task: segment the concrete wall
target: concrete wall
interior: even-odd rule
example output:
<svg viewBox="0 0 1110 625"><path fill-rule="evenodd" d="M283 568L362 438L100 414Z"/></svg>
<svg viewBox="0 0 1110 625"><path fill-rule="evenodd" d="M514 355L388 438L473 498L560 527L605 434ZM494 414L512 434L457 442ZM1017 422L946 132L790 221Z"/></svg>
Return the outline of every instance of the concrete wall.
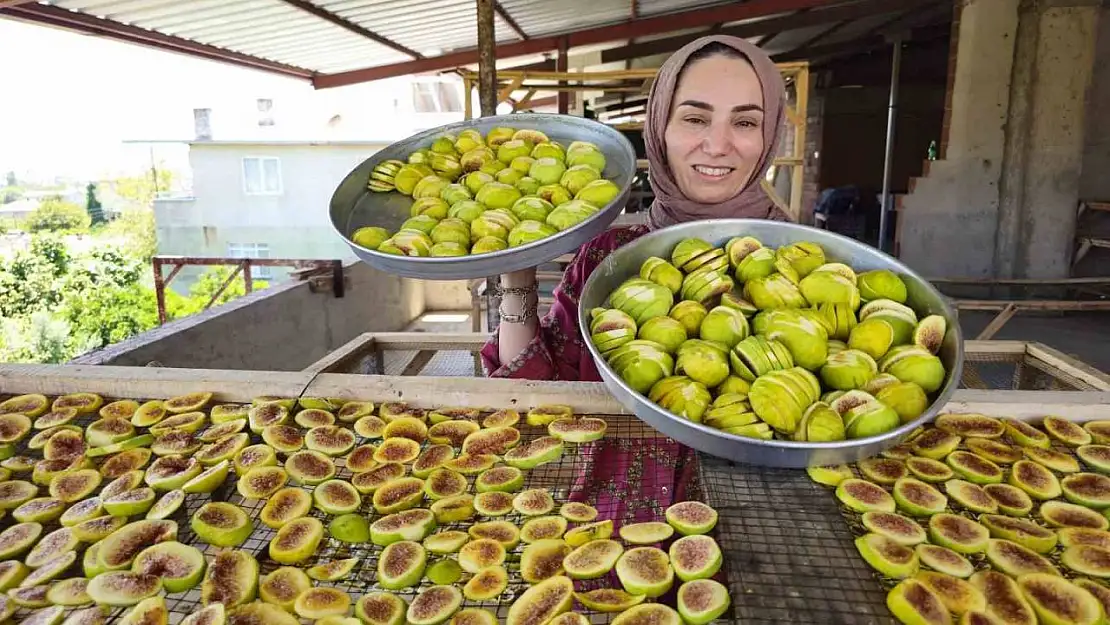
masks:
<svg viewBox="0 0 1110 625"><path fill-rule="evenodd" d="M1102 8L1099 21L1095 52L1095 58L1099 60L1094 67L1091 86L1087 100L1086 127L1082 170L1079 185L1079 194L1082 199L1102 201L1110 201L1110 115L1107 108L1110 101L1110 61L1110 29L1110 8Z"/></svg>

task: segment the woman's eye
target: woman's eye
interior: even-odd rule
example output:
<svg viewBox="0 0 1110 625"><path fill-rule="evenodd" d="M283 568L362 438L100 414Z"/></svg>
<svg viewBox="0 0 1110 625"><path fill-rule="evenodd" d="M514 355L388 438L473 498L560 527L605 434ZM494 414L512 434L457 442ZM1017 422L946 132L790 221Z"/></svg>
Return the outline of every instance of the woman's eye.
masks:
<svg viewBox="0 0 1110 625"><path fill-rule="evenodd" d="M697 125L701 125L705 123L704 119L696 117L689 117L685 119L686 123Z"/></svg>
<svg viewBox="0 0 1110 625"><path fill-rule="evenodd" d="M752 120L748 119L742 119L735 122L736 126L748 128L754 128L758 126L758 124Z"/></svg>

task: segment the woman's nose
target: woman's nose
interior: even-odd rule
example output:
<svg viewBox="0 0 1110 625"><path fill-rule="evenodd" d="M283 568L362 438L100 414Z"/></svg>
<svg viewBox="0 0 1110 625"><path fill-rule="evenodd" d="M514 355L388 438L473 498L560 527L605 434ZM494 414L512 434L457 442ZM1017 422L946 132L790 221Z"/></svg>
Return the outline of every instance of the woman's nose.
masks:
<svg viewBox="0 0 1110 625"><path fill-rule="evenodd" d="M712 124L703 138L702 145L702 149L707 155L714 156L722 156L728 152L730 144L730 135L729 128L724 124Z"/></svg>

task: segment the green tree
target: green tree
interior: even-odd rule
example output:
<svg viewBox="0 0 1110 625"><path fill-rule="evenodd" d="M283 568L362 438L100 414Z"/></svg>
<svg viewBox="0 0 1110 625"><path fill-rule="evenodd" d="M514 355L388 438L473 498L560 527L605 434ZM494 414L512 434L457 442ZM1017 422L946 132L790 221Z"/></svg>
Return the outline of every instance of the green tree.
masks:
<svg viewBox="0 0 1110 625"><path fill-rule="evenodd" d="M27 219L26 229L32 232L47 231L86 231L92 221L88 213L75 204L63 200L57 196L52 196L43 201L40 205Z"/></svg>
<svg viewBox="0 0 1110 625"><path fill-rule="evenodd" d="M172 188L174 180L173 172L167 169L158 169L156 179L154 174L148 174L118 178L110 182L114 192L123 199L138 207L147 209L152 208L154 199L158 192L168 191Z"/></svg>
<svg viewBox="0 0 1110 625"><path fill-rule="evenodd" d="M23 197L24 193L23 189L17 186L9 185L3 188L0 188L0 204L6 204L14 202Z"/></svg>
<svg viewBox="0 0 1110 625"><path fill-rule="evenodd" d="M108 236L118 237L125 240L128 251L144 262L148 262L157 252L157 237L153 210L136 208L122 212L116 219L108 223L103 232Z"/></svg>
<svg viewBox="0 0 1110 625"><path fill-rule="evenodd" d="M12 187L16 186L18 182L14 171L8 171L5 178L6 180L6 184L8 187Z"/></svg>
<svg viewBox="0 0 1110 625"><path fill-rule="evenodd" d="M188 301L184 305L180 312L187 315L202 311L204 307L213 297L231 274L234 269L228 266L217 266L204 271L190 288ZM230 283L213 304L214 307L229 302L246 294L244 281L241 274ZM252 287L254 291L264 289L269 286L268 282L259 280L252 280Z"/></svg>
<svg viewBox="0 0 1110 625"><path fill-rule="evenodd" d="M88 213L92 225L96 225L107 221L101 204L96 195L96 183L89 183L86 188L86 212Z"/></svg>

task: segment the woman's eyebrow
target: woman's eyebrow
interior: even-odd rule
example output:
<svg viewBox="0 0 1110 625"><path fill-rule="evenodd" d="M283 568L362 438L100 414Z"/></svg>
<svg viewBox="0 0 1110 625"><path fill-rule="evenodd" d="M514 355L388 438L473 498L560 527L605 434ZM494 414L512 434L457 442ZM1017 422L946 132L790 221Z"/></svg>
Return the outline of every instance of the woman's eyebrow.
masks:
<svg viewBox="0 0 1110 625"><path fill-rule="evenodd" d="M714 107L710 104L702 101L692 100L685 100L678 105L681 106L689 106L709 111L714 111ZM732 112L741 112L756 111L763 112L763 108L757 104L745 104L732 107Z"/></svg>

